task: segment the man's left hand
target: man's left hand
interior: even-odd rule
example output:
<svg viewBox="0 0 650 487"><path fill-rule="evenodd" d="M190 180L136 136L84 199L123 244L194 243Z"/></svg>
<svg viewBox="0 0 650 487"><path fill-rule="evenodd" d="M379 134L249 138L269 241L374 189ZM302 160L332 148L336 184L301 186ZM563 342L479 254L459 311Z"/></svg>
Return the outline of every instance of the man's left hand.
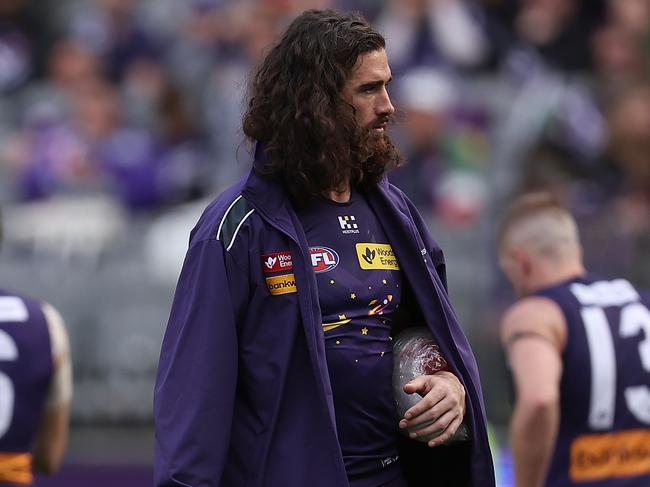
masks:
<svg viewBox="0 0 650 487"><path fill-rule="evenodd" d="M409 438L418 439L432 435L439 434L427 442L429 447L435 447L445 442L454 434L461 424L465 413L465 389L455 375L445 370L431 375L425 375L419 376L404 385L404 391L408 394L418 393L422 398L419 402L405 412L404 417L399 424L401 429L407 428L409 432Z"/></svg>

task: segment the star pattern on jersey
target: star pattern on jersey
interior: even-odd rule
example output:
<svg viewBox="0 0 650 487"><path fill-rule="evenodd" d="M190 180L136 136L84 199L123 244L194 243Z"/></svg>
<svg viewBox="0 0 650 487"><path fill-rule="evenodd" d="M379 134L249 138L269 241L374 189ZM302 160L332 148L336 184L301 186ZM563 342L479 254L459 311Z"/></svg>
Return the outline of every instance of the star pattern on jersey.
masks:
<svg viewBox="0 0 650 487"><path fill-rule="evenodd" d="M379 248L391 248L380 231L378 221L376 230L372 224L367 230L367 236L362 236L360 229L365 222L354 222L359 235L351 239L340 240L341 237L333 237L321 231L322 224L318 218L313 222L309 219L316 214L308 214L307 224L315 223L313 235L306 229L307 236L311 247L318 248L330 248L340 259L340 265L329 274L317 273L317 279L322 316L321 320L326 346L337 350L333 361L344 360L353 367L373 367L376 361L385 365L387 361L381 357L390 357L392 353L392 346L390 334L392 312L396 309L401 297L400 287L401 271L396 268L380 267L364 269L358 259L367 256L372 262L365 261L370 264L378 260L375 254ZM364 238L368 240L365 256L358 253L356 246Z"/></svg>

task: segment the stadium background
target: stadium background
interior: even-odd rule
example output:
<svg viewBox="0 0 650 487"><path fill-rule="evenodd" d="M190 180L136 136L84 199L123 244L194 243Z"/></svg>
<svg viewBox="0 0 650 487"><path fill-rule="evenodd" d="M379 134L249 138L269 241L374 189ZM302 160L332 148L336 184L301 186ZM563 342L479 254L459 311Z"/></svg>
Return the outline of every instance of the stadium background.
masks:
<svg viewBox="0 0 650 487"><path fill-rule="evenodd" d="M239 128L247 74L276 34L303 8L331 6L362 11L386 37L394 80L390 93L399 112L392 133L410 165L391 176L416 202L446 253L451 294L479 361L502 487L510 485L506 430L510 407L506 374L497 339L497 317L512 298L497 268L493 242L496 217L512 196L526 189L547 188L557 193L576 213L583 233L588 267L606 276L623 275L646 287L650 280L650 0L0 0L0 203L4 211L5 240L0 258L0 286L26 292L53 303L65 316L71 340L75 377L70 448L61 474L52 479L38 479L37 486L142 486L151 484L152 435L151 398L159 348L189 231L205 204L248 168L250 150Z"/></svg>

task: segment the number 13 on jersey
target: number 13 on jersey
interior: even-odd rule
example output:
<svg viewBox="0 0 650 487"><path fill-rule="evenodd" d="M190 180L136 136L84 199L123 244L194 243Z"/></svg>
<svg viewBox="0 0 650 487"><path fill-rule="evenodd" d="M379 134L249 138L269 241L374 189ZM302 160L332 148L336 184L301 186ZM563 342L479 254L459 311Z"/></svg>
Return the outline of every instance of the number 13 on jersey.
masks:
<svg viewBox="0 0 650 487"><path fill-rule="evenodd" d="M570 476L575 482L603 480L609 478L645 475L650 471L650 458L647 447L650 441L650 386L650 311L642 302L636 290L625 280L599 281L588 285L577 283L571 284L571 291L581 304L580 313L585 331L591 366L591 387L589 401L588 426L594 433L578 436L571 444ZM634 429L618 429L617 424L630 424L628 419L618 422L616 417L633 419L642 424ZM617 398L623 395L618 402L626 411L617 411Z"/></svg>
<svg viewBox="0 0 650 487"><path fill-rule="evenodd" d="M617 382L617 359L615 349L615 333L622 339L633 338L643 334L645 338L638 344L638 352L643 369L650 374L650 310L639 301L639 296L635 289L625 280L597 282L589 286L573 284L571 290L582 305L581 314L586 333L591 363L591 386L589 420L590 427L595 430L605 430L613 427L615 411ZM650 425L650 388L644 384L627 386L623 391L626 406L635 418L642 423ZM618 330L610 326L604 307L616 306L620 308L620 314ZM620 356L619 360L628 358Z"/></svg>

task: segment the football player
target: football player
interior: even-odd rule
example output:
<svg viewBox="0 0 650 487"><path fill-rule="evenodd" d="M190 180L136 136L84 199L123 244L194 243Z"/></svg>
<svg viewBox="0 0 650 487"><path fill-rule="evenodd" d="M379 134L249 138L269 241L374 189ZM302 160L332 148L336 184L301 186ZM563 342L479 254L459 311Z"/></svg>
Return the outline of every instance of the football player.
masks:
<svg viewBox="0 0 650 487"><path fill-rule="evenodd" d="M521 197L508 211L498 232L498 253L501 267L521 299L507 310L501 322L501 335L514 380L516 401L511 423L511 439L517 487L562 486L637 487L650 485L650 310L650 296L624 279L603 279L590 274L584 269L576 222L551 194L533 193Z"/></svg>
<svg viewBox="0 0 650 487"><path fill-rule="evenodd" d="M72 393L72 378L68 339L63 320L58 312L50 305L19 294L0 289L0 486L17 486L30 485L33 480L33 472L52 474L58 469L67 444L69 412Z"/></svg>

